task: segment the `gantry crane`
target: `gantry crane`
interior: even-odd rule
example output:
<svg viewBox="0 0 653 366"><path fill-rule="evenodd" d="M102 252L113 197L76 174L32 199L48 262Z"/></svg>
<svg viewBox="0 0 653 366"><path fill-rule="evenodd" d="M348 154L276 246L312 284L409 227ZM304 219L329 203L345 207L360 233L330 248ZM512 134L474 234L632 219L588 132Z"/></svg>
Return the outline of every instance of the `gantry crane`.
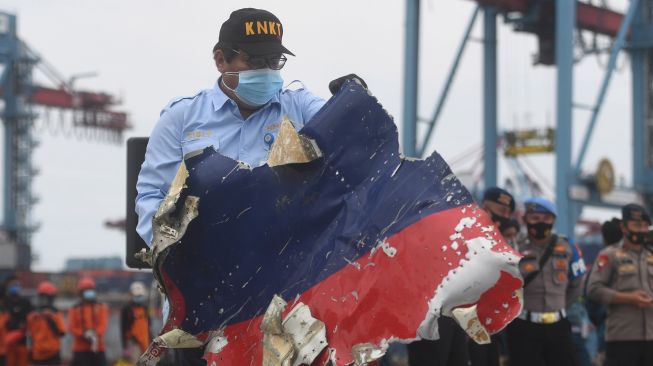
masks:
<svg viewBox="0 0 653 366"><path fill-rule="evenodd" d="M47 107L71 111L72 125L78 128L101 130L109 132L116 141L120 141L123 132L130 127L126 113L110 110L118 101L111 95L106 93L74 90L72 81L64 78L17 35L17 16L0 11L0 90L0 94L5 105L0 111L4 127L4 176L3 215L2 228L12 242L16 244L18 253L17 268L28 269L30 264L30 249L31 235L37 228L31 214L33 205L38 201L32 190L32 181L37 171L32 162L32 152L38 143L33 128L36 117L35 107ZM33 83L33 72L36 68L41 71L56 85L50 88Z"/></svg>
<svg viewBox="0 0 653 366"><path fill-rule="evenodd" d="M484 180L485 187L497 185L497 151L499 135L497 128L497 19L500 14L517 31L534 34L538 38L539 52L535 60L537 64L555 66L557 70L555 147L555 198L560 216L556 222L557 230L573 238L575 224L584 206L617 207L627 201L639 201L652 208L653 200L653 0L630 0L625 14L609 10L605 1L539 0L473 0L477 5L473 12L433 115L429 120L425 138L417 144L417 112L420 0L407 0L403 127L402 146L407 156L423 156L442 110L474 25L480 13L483 17L483 94ZM584 159L606 95L619 53L625 49L629 53L632 73L633 143L633 185L629 190L618 192L620 197L605 190L613 186L614 173L604 160L594 176L582 172ZM572 108L583 106L573 100L573 76L575 62L574 43L576 31L593 33L611 39L610 56L595 103L587 109L592 113L576 160L572 162ZM604 52L607 50L591 49L588 52Z"/></svg>

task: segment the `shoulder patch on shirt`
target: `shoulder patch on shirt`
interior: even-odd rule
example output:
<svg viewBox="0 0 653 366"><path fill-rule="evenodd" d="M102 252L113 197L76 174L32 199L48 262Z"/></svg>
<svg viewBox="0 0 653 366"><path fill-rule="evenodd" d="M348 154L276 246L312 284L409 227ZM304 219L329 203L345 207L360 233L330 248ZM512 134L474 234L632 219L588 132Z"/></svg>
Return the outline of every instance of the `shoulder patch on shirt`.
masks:
<svg viewBox="0 0 653 366"><path fill-rule="evenodd" d="M581 251L577 244L568 242L568 246L570 253L570 257L568 277L573 280L581 277L586 274L587 270Z"/></svg>
<svg viewBox="0 0 653 366"><path fill-rule="evenodd" d="M305 89L305 85L299 80L294 80L285 86L282 92L294 92L299 91Z"/></svg>
<svg viewBox="0 0 653 366"><path fill-rule="evenodd" d="M598 270L600 273L609 263L609 255L606 253L604 253L599 255L596 261Z"/></svg>
<svg viewBox="0 0 653 366"><path fill-rule="evenodd" d="M554 253L559 254L565 254L569 251L567 251L567 247L566 245L562 243L559 243L554 246Z"/></svg>
<svg viewBox="0 0 653 366"><path fill-rule="evenodd" d="M160 114L162 114L169 109L180 102L186 100L192 100L204 92L205 91L201 91L191 96L180 97L174 98L168 102L168 103L163 109Z"/></svg>

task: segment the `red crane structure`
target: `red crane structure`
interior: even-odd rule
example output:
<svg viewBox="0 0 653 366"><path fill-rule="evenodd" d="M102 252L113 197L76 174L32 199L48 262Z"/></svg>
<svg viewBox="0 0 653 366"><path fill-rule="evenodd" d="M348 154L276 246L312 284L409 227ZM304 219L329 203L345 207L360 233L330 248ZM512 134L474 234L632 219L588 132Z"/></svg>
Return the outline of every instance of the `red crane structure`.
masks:
<svg viewBox="0 0 653 366"><path fill-rule="evenodd" d="M29 269L31 258L31 235L39 226L34 223L31 213L33 205L38 201L32 190L32 181L37 172L32 163L32 152L38 144L35 138L34 126L37 116L34 107L56 108L61 111L70 111L70 124L76 129L102 131L115 142L121 141L123 132L130 127L126 113L111 109L121 102L108 93L77 90L73 88L74 78L66 80L37 53L17 36L16 15L0 12L0 96L5 105L0 111L0 115L4 128L4 176L3 215L2 228L6 233L9 243L2 244L12 248L3 252L10 252L15 258L14 268ZM33 72L36 68L41 71L56 87L49 87L38 85L33 82Z"/></svg>

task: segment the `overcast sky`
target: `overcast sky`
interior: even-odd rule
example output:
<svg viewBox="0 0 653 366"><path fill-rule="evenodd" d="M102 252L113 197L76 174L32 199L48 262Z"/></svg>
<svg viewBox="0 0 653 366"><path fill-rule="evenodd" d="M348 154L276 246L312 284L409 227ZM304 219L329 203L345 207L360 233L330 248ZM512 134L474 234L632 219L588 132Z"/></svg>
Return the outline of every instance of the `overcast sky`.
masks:
<svg viewBox="0 0 653 366"><path fill-rule="evenodd" d="M3 0L0 10L18 14L19 36L65 76L96 70L100 76L78 81L78 87L117 94L124 102L120 109L128 112L134 128L127 136L148 136L162 108L173 97L192 95L213 85L218 75L211 57L211 50L218 37L219 27L233 9L248 6L265 8L276 14L284 25L284 44L298 56L289 60L282 73L287 83L298 78L313 92L327 98L329 80L353 72L363 77L383 105L401 123L405 2L400 0L314 1L297 0L271 1L69 0ZM32 239L39 258L34 267L41 270L59 270L67 257L115 255L124 256L124 233L104 228L104 220L125 217L125 147L56 136L44 131L37 134L42 143L35 153L35 162L41 171L33 185L40 200L33 213L42 226ZM549 126L555 125L555 69L531 66L537 43L533 36L515 33L499 20L499 124L502 129ZM475 6L471 0L422 0L419 115L430 117L468 20ZM481 18L474 30L475 41L469 45L429 150L437 149L447 160L480 143L482 125ZM626 57L622 56L619 63L623 70L615 76L585 164L592 171L601 157L610 157L618 173L629 182L631 174L631 131L630 72ZM608 56L586 58L576 66L574 98L577 103L593 104ZM575 152L590 115L580 109L574 113ZM531 158L552 183L553 156ZM615 9L623 10L627 1L609 1ZM610 213L590 211L588 217L602 218ZM500 175L508 174L503 163Z"/></svg>

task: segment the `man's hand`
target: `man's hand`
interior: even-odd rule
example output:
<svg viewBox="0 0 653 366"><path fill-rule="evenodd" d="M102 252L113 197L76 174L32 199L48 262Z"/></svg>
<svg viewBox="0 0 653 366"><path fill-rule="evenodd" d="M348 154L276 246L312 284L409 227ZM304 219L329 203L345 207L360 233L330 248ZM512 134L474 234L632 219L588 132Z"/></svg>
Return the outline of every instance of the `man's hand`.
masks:
<svg viewBox="0 0 653 366"><path fill-rule="evenodd" d="M96 338L96 334L94 330L89 329L84 332L83 336L90 342L94 341Z"/></svg>
<svg viewBox="0 0 653 366"><path fill-rule="evenodd" d="M364 80L355 74L352 73L338 78L334 80L329 83L329 89L333 96L334 95L339 91L344 83L348 80L355 80L359 81L362 86L366 89L367 89L367 85Z"/></svg>
<svg viewBox="0 0 653 366"><path fill-rule="evenodd" d="M634 306L641 308L647 308L653 306L653 298L646 293L646 292L642 290L638 290L629 293L630 303Z"/></svg>

